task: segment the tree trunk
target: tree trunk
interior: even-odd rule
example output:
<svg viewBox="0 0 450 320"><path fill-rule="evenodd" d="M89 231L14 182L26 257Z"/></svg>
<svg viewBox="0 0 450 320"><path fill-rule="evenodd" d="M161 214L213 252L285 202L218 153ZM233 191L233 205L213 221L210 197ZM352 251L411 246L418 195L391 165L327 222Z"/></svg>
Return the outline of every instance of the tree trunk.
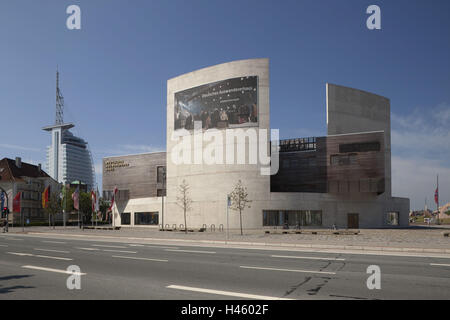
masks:
<svg viewBox="0 0 450 320"><path fill-rule="evenodd" d="M243 235L242 222L242 213L241 212L242 210L241 209L239 210L240 214L240 225L241 235Z"/></svg>
<svg viewBox="0 0 450 320"><path fill-rule="evenodd" d="M187 225L186 212L186 208L184 209L184 213L185 227L185 232L187 235Z"/></svg>

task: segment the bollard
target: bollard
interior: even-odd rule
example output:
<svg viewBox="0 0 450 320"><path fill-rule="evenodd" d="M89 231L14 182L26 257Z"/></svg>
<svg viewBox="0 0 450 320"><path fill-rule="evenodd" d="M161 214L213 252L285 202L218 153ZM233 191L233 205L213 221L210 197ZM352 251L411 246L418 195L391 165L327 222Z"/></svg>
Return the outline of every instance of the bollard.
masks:
<svg viewBox="0 0 450 320"><path fill-rule="evenodd" d="M211 232L215 232L215 225L213 224L212 223L210 227L211 231Z"/></svg>
<svg viewBox="0 0 450 320"><path fill-rule="evenodd" d="M221 224L219 226L219 231L222 232L224 231L224 226L225 225Z"/></svg>

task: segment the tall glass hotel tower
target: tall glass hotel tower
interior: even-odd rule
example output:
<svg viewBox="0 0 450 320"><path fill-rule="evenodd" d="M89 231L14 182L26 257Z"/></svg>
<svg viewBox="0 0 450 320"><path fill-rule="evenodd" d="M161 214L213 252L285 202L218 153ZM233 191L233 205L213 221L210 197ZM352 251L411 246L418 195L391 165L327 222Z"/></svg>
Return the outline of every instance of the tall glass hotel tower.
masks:
<svg viewBox="0 0 450 320"><path fill-rule="evenodd" d="M47 154L46 171L51 177L61 183L68 184L74 181L79 181L87 185L88 190L94 189L95 175L95 170L93 164L92 157L86 141L81 138L75 136L68 130L74 127L74 123L64 123L63 118L63 98L59 89L59 74L57 71L56 104L56 120L54 125L44 127L43 130L51 132L52 142L51 146L47 146Z"/></svg>

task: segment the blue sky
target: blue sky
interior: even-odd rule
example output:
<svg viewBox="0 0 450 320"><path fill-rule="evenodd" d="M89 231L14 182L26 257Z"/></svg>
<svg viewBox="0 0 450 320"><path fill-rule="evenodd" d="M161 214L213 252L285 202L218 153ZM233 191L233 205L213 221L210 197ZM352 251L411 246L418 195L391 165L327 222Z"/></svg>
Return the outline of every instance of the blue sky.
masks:
<svg viewBox="0 0 450 320"><path fill-rule="evenodd" d="M45 148L50 142L50 136L40 128L55 121L55 71L58 64L61 78L60 86L66 102L65 120L75 122L74 133L89 141L97 171L97 181L101 184L101 159L105 156L163 150L165 145L166 82L169 78L207 66L239 59L270 57L270 79L271 127L280 129L281 138L326 135L325 83L330 82L373 92L391 98L393 195L411 197L411 208L423 207L426 196L430 207L434 208L433 197L436 175L440 175L441 202L450 202L450 1L364 1L348 0L292 1L214 0L162 1L89 0L81 1L46 0L34 1L11 0L0 2L0 158L21 156L25 162L45 163ZM381 7L382 29L373 31L366 29L366 7L375 3ZM72 4L80 5L82 15L81 30L67 30L66 25L66 8Z"/></svg>

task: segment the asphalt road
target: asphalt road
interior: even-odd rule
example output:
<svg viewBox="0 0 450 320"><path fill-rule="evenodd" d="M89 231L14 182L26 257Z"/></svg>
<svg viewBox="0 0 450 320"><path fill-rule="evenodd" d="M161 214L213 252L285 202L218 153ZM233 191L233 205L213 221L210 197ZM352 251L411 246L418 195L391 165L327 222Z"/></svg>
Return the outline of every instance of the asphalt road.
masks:
<svg viewBox="0 0 450 320"><path fill-rule="evenodd" d="M446 257L391 255L380 255L294 251L286 250L215 247L211 246L144 244L106 240L64 238L60 236L39 236L0 234L0 299L202 299L423 299L450 299L450 254ZM367 281L369 275L366 268L371 265L378 265L381 271L381 289L368 290ZM80 266L81 289L68 290L66 283L71 274L65 273L70 265Z"/></svg>

